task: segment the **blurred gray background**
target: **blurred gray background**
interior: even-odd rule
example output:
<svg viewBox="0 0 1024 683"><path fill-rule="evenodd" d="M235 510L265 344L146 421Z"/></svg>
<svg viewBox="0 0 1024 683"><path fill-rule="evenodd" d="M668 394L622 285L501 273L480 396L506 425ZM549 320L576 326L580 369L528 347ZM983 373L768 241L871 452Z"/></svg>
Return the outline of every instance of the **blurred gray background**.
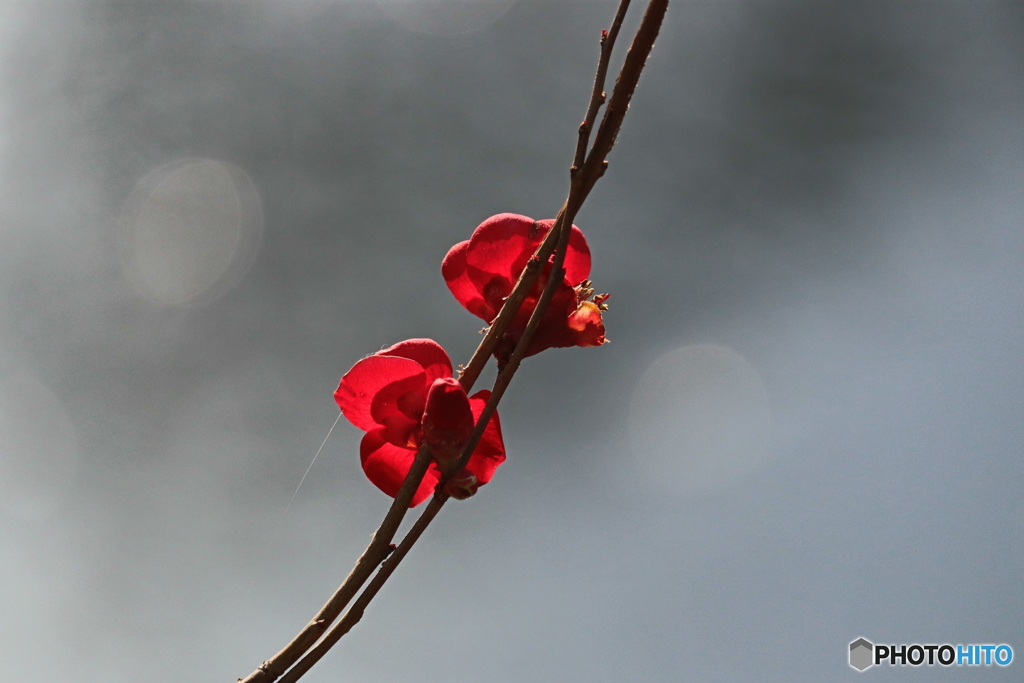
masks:
<svg viewBox="0 0 1024 683"><path fill-rule="evenodd" d="M548 351L526 363L500 408L509 460L474 500L449 505L353 633L308 675L307 681L824 681L853 679L847 643L1008 643L1024 659L1024 590L1024 362L1024 3L987 1L674 0L606 174L576 221L591 241L597 290L611 292L607 347ZM592 80L599 32L615 11L609 2L324 0L11 2L0 4L0 636L6 681L235 681L282 646L338 586L390 502L364 479L356 457L361 432L342 420L289 507L295 488L338 413L331 396L339 377L360 357L405 338L431 336L466 363L483 324L455 303L438 272L444 252L494 212L552 217L565 196L567 167ZM1005 668L869 669L874 681L921 677L1018 681L1023 660Z"/></svg>

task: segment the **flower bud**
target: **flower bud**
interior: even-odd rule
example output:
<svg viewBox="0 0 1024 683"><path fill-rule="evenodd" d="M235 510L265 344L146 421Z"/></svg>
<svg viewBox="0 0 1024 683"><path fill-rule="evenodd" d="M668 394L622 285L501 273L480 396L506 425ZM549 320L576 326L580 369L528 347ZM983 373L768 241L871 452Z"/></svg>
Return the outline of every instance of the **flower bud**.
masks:
<svg viewBox="0 0 1024 683"><path fill-rule="evenodd" d="M443 492L449 496L459 500L463 500L470 497L476 493L480 485L475 474L465 469L461 469L444 484Z"/></svg>
<svg viewBox="0 0 1024 683"><path fill-rule="evenodd" d="M434 381L428 392L422 422L424 442L428 444L443 474L448 475L453 470L473 431L474 421L468 398L465 391L459 382L453 378L441 378Z"/></svg>

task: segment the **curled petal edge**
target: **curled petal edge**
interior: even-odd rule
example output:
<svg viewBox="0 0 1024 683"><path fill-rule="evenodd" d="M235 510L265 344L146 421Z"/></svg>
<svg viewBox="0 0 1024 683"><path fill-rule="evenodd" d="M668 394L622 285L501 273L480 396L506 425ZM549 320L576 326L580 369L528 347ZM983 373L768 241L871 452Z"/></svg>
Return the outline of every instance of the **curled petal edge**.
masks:
<svg viewBox="0 0 1024 683"><path fill-rule="evenodd" d="M380 429L365 433L360 445L360 458L364 472L369 480L383 492L392 498L396 496L411 468L416 455L416 451L399 447L388 442L383 434L384 430ZM440 480L440 472L435 464L431 463L424 477L410 502L410 508L415 507L431 496Z"/></svg>
<svg viewBox="0 0 1024 683"><path fill-rule="evenodd" d="M378 393L386 387L397 382L407 381L411 378L424 373L423 367L417 362L411 359L394 356L384 356L375 354L359 361L342 377L334 394L335 400L342 412L353 425L366 432L384 426L374 418L372 408L373 402Z"/></svg>

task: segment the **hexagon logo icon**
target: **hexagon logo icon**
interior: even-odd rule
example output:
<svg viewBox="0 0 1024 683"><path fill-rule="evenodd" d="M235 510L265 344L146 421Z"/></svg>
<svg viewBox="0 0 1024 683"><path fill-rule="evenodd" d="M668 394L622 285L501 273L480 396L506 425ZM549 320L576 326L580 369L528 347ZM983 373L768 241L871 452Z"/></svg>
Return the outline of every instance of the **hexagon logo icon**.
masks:
<svg viewBox="0 0 1024 683"><path fill-rule="evenodd" d="M873 665L873 644L862 637L850 643L849 660L849 665L859 671L863 671Z"/></svg>

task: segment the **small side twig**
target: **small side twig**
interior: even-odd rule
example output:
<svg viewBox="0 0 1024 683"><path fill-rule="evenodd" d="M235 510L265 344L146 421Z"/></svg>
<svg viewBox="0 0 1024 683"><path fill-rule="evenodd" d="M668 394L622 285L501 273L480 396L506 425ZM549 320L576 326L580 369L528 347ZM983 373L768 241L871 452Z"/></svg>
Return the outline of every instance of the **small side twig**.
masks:
<svg viewBox="0 0 1024 683"><path fill-rule="evenodd" d="M640 76L656 40L668 6L668 0L650 0L633 41L627 54L601 123L595 136L593 146L584 164L582 175L585 179L584 199L607 167L606 157L614 145Z"/></svg>
<svg viewBox="0 0 1024 683"><path fill-rule="evenodd" d="M598 112L607 97L604 88L610 59L614 45L631 0L621 0L610 28L606 31L602 30L600 54L590 101L584 119L579 128L577 144L570 172L573 176L583 165L591 131Z"/></svg>

